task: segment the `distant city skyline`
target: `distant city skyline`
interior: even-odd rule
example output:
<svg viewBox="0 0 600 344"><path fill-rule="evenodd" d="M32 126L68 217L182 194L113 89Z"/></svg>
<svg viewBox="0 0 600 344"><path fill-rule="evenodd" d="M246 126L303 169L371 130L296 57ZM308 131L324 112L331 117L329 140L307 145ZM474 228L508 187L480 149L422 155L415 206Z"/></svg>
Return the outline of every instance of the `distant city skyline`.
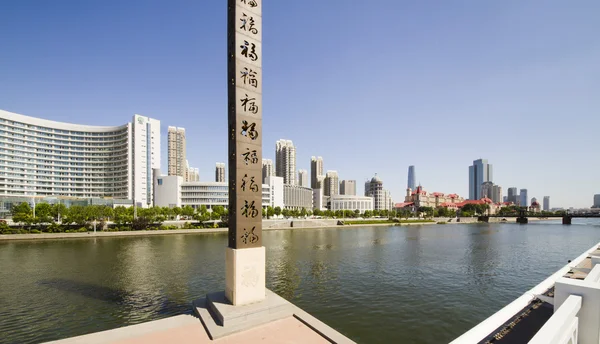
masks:
<svg viewBox="0 0 600 344"><path fill-rule="evenodd" d="M590 207L594 194L600 193L600 160L591 158L590 142L600 124L598 88L593 77L600 72L600 43L595 37L600 3L588 1L578 7L566 2L475 2L464 12L451 3L438 4L373 1L344 6L334 2L306 0L301 7L289 2L270 2L264 25L276 29L266 32L264 70L263 157L276 161L272 143L284 136L297 144L297 159L304 168L312 155L320 155L345 178L363 181L376 171L396 198L405 193L408 165L419 166L419 180L430 189L470 196L465 169L475 157L484 157L494 164L494 184L527 188L531 195L551 195L553 207ZM113 126L126 122L136 113L160 120L163 143L167 137L167 126L185 127L188 163L198 168L203 181L212 179L215 161L227 161L227 130L224 43L225 13L220 2L149 2L141 12L139 2L66 2L8 2L2 9L0 30L12 33L3 37L3 71L0 83L0 109L50 120L91 125ZM365 131L365 113L377 114L377 133L357 137L347 134ZM312 25L291 25L285 14L294 11L296 20L310 16ZM426 126L404 129L409 118L427 118ZM161 145L161 170L167 171L167 146ZM362 17L364 25L344 26L347 17ZM510 144L525 139L529 142L545 142L535 148ZM490 140L490 130L503 136L501 143ZM411 147L405 150L390 142L392 138ZM197 13L215 14L196 21ZM201 32L202 45L191 44ZM390 46L390 36L402 43ZM302 59L298 58L298 45L302 46ZM397 100L397 94L404 94L401 105ZM351 158L339 151L353 152ZM567 163L555 157L567 156ZM159 19L163 25L150 25ZM571 169L572 163L582 168Z"/></svg>

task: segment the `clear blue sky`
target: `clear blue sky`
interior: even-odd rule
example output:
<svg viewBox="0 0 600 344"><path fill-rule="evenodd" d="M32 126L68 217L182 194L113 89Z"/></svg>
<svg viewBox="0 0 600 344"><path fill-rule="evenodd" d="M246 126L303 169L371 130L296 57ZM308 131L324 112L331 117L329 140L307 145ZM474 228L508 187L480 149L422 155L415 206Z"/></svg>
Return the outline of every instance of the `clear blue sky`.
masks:
<svg viewBox="0 0 600 344"><path fill-rule="evenodd" d="M357 179L360 193L364 180L378 173L397 201L403 201L408 165L416 165L417 179L428 191L455 192L468 197L468 166L476 158L487 158L494 166L494 182L504 187L528 188L530 197L551 196L551 206L590 207L594 193L600 193L600 161L597 148L600 115L600 2L596 0L410 1L375 0L363 1L319 0L294 1L266 0L263 9L264 40L264 158L274 158L275 141L281 138L292 139L297 147L297 167L309 169L311 155L323 156L326 170L337 170L342 179ZM163 135L163 168L166 172L166 130L169 125L186 127L190 164L200 168L201 180L214 180L214 162L226 160L226 0L89 0L15 0L0 2L0 109L37 117L93 125L121 125L137 113L161 120Z"/></svg>

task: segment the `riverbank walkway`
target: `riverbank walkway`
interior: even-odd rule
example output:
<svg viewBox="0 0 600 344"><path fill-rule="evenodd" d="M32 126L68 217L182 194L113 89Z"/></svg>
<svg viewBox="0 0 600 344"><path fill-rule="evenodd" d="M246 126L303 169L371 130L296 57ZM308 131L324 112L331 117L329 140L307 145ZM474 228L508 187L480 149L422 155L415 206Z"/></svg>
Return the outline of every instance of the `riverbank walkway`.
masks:
<svg viewBox="0 0 600 344"><path fill-rule="evenodd" d="M223 344L252 343L276 344L285 343L332 343L327 339L295 317L289 317L281 319L218 339L212 340L199 319L192 315L180 315L174 317L102 332L50 342L56 344L138 344L187 343L202 344L207 343Z"/></svg>

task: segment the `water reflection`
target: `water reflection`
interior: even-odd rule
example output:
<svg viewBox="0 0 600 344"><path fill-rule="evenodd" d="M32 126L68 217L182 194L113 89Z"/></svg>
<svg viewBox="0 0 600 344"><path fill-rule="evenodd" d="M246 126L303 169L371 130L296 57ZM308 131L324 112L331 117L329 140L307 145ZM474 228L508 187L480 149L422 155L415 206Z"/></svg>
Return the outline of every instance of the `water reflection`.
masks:
<svg viewBox="0 0 600 344"><path fill-rule="evenodd" d="M483 224L479 225L471 225L468 237L469 241L467 249L465 251L466 271L471 283L477 286L476 290L484 296L487 290L495 287L496 270L502 258L495 244L499 239L497 226L488 224Z"/></svg>
<svg viewBox="0 0 600 344"><path fill-rule="evenodd" d="M507 224L344 228L272 231L264 232L263 238L267 251L267 286L360 343L388 342L395 343L441 343L448 342L539 282L600 239L597 224L573 226L538 224L519 226ZM0 243L0 266L12 268L0 269L0 343L36 343L128 325L190 311L190 302L206 293L224 288L224 251L228 236L222 235L175 235L145 238L99 238L95 239ZM32 312L25 305L36 305L36 312Z"/></svg>

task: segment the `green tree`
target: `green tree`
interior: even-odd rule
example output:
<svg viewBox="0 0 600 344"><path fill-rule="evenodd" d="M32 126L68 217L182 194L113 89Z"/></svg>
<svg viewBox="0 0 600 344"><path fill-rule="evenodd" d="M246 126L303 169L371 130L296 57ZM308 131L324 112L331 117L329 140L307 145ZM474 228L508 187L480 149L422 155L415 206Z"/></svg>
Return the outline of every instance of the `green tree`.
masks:
<svg viewBox="0 0 600 344"><path fill-rule="evenodd" d="M274 211L273 207L269 206L267 208L267 213L266 211L267 218L269 218L275 215L275 209Z"/></svg>
<svg viewBox="0 0 600 344"><path fill-rule="evenodd" d="M267 210L266 208L262 208L262 214L263 218L266 218L267 216Z"/></svg>
<svg viewBox="0 0 600 344"><path fill-rule="evenodd" d="M323 214L323 212L319 209L314 209L313 211L313 215L316 216L322 216Z"/></svg>
<svg viewBox="0 0 600 344"><path fill-rule="evenodd" d="M186 205L186 206L182 208L182 215L188 219L190 219L194 216L195 212L194 208L191 206L190 205Z"/></svg>
<svg viewBox="0 0 600 344"><path fill-rule="evenodd" d="M11 209L11 213L13 222L17 223L21 223L21 225L30 224L34 221L33 217L32 210L28 202L24 202L17 205L13 205Z"/></svg>
<svg viewBox="0 0 600 344"><path fill-rule="evenodd" d="M38 203L35 207L35 217L34 222L39 224L52 222L53 219L52 214L52 207L50 204L46 203Z"/></svg>
<svg viewBox="0 0 600 344"><path fill-rule="evenodd" d="M369 218L373 216L373 212L369 210L367 210L363 213L363 217L365 218Z"/></svg>
<svg viewBox="0 0 600 344"><path fill-rule="evenodd" d="M220 216L224 214L225 212L225 210L223 206L217 205L212 208L213 213L215 213Z"/></svg>
<svg viewBox="0 0 600 344"><path fill-rule="evenodd" d="M278 206L274 208L274 211L275 215L279 216L280 215L282 214L282 210L281 207Z"/></svg>
<svg viewBox="0 0 600 344"><path fill-rule="evenodd" d="M307 215L307 210L304 208L303 207L300 211L300 214L298 214L302 217L308 216Z"/></svg>
<svg viewBox="0 0 600 344"><path fill-rule="evenodd" d="M206 215L208 212L206 205L204 205L204 204L200 206L199 211L198 211L200 215Z"/></svg>
<svg viewBox="0 0 600 344"><path fill-rule="evenodd" d="M176 218L182 214L182 209L179 207L173 207L171 210L171 212L175 218Z"/></svg>
<svg viewBox="0 0 600 344"><path fill-rule="evenodd" d="M61 203L57 203L52 205L51 210L51 214L55 221L60 222L62 218L68 211L67 207L63 204Z"/></svg>
<svg viewBox="0 0 600 344"><path fill-rule="evenodd" d="M119 206L114 208L114 215L113 220L115 224L120 225L131 224L133 220L133 207L131 207L127 208L122 206Z"/></svg>
<svg viewBox="0 0 600 344"><path fill-rule="evenodd" d="M84 226L87 222L90 211L86 210L86 207L79 205L72 205L68 210L68 211L63 218L63 224L70 224L74 223L80 226Z"/></svg>
<svg viewBox="0 0 600 344"><path fill-rule="evenodd" d="M173 215L172 212L172 208L168 207L164 206L166 207L162 207L160 211L161 215L166 219L171 220Z"/></svg>
<svg viewBox="0 0 600 344"><path fill-rule="evenodd" d="M281 213L284 217L288 217L289 215L289 210L287 209L283 209Z"/></svg>
<svg viewBox="0 0 600 344"><path fill-rule="evenodd" d="M380 216L380 210L376 210L378 209L374 210L373 211L372 213L374 217Z"/></svg>

